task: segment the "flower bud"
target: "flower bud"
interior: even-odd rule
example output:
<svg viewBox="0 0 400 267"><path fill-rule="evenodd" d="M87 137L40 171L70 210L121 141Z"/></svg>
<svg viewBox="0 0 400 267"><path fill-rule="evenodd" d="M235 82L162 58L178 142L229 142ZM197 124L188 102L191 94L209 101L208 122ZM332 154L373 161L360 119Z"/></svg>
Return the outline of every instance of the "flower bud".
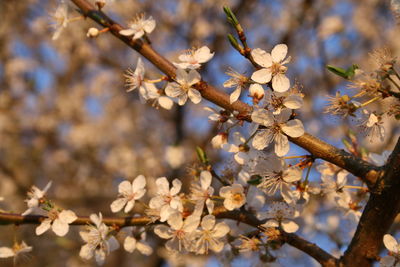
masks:
<svg viewBox="0 0 400 267"><path fill-rule="evenodd" d="M87 33L87 37L92 38L94 38L98 36L99 34L99 30L97 28L93 28L93 27L89 29Z"/></svg>

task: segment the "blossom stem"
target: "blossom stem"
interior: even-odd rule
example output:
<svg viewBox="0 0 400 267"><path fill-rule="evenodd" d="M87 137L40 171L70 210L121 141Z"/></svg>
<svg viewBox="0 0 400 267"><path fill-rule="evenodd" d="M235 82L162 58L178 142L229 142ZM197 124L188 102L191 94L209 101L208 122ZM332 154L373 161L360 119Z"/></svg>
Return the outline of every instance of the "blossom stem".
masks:
<svg viewBox="0 0 400 267"><path fill-rule="evenodd" d="M382 96L377 96L361 104L358 108L364 107L382 98L380 97Z"/></svg>
<svg viewBox="0 0 400 267"><path fill-rule="evenodd" d="M151 80L144 78L144 82L151 83L158 83L164 81L164 80L163 76L162 78L153 80Z"/></svg>
<svg viewBox="0 0 400 267"><path fill-rule="evenodd" d="M368 188L361 186L356 186L346 185L342 188L354 189L358 189L366 191L368 191Z"/></svg>

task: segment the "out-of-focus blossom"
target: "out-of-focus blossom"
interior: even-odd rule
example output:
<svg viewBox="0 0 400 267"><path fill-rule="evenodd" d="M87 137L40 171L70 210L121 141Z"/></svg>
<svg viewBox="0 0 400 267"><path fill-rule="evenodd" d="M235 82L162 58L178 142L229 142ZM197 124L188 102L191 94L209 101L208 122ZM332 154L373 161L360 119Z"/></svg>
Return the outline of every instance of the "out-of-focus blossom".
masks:
<svg viewBox="0 0 400 267"><path fill-rule="evenodd" d="M210 60L213 57L214 53L211 53L210 50L207 46L204 46L198 49L191 49L187 51L179 56L180 63L177 63L173 62L173 63L177 68L186 69L190 69L192 70L200 68L201 64L206 62Z"/></svg>
<svg viewBox="0 0 400 267"><path fill-rule="evenodd" d="M146 231L141 234L139 239L136 239L136 238L132 236L132 231L133 227L126 227L122 230L126 233L128 233L124 241L124 249L128 252L132 253L133 251L137 250L142 254L148 256L152 254L153 250L151 246L150 246L145 242L146 238Z"/></svg>
<svg viewBox="0 0 400 267"><path fill-rule="evenodd" d="M184 164L186 159L185 156L185 151L183 147L181 146L168 146L166 149L165 155L165 159L168 164L174 169L180 168L179 167L183 164Z"/></svg>
<svg viewBox="0 0 400 267"><path fill-rule="evenodd" d="M111 229L106 225L102 221L102 215L100 212L99 216L95 214L90 215L90 219L95 224L86 226L86 231L80 231L80 235L82 239L87 243L82 246L79 254L83 259L90 260L94 255L97 264L102 265L104 262L107 255L111 252L119 248L119 244L115 237L110 234Z"/></svg>
<svg viewBox="0 0 400 267"><path fill-rule="evenodd" d="M58 5L55 11L51 16L52 19L54 23L53 22L52 26L55 30L52 37L52 40L55 40L59 38L63 29L67 27L69 21L68 16L68 4L63 0L62 0Z"/></svg>
<svg viewBox="0 0 400 267"><path fill-rule="evenodd" d="M292 233L297 231L299 227L296 223L291 220L297 216L296 211L294 207L287 204L283 202L273 202L268 208L267 212L259 212L259 219L268 219L266 223L261 225L266 228L273 227L281 227L285 232Z"/></svg>
<svg viewBox="0 0 400 267"><path fill-rule="evenodd" d="M382 153L383 154L369 153L369 156L368 156L371 161L378 166L382 166L385 165L389 157L392 152L392 151L387 150Z"/></svg>
<svg viewBox="0 0 400 267"><path fill-rule="evenodd" d="M23 241L21 243L17 243L15 242L12 248L6 247L0 247L0 258L7 258L14 257L14 266L18 266L16 264L19 257L23 254L31 252L33 247L29 246Z"/></svg>
<svg viewBox="0 0 400 267"><path fill-rule="evenodd" d="M142 13L142 15L138 15L133 21L129 23L129 27L130 28L119 31L120 34L126 36L133 36L132 39L135 40L141 38L145 34L149 34L155 29L156 23L154 19L150 16L147 20Z"/></svg>
<svg viewBox="0 0 400 267"><path fill-rule="evenodd" d="M32 186L30 191L28 193L28 199L26 200L28 207L28 209L24 212L22 214L23 216L31 213L35 210L34 209L38 208L46 193L50 187L52 183L51 180L45 187L43 190L41 190L35 186Z"/></svg>

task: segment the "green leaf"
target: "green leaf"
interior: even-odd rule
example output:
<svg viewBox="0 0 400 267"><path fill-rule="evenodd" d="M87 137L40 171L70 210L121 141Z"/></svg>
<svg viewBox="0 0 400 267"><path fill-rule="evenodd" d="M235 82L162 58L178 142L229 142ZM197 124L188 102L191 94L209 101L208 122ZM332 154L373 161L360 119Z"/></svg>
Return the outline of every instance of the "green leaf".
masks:
<svg viewBox="0 0 400 267"><path fill-rule="evenodd" d="M349 79L353 78L355 74L355 70L359 68L358 65L354 64L353 65L346 69L346 70L342 68L333 66L331 65L327 65L326 68L333 73L345 79Z"/></svg>
<svg viewBox="0 0 400 267"><path fill-rule="evenodd" d="M198 147L196 147L196 152L199 159L203 164L207 164L207 166L209 162L207 156L205 152L202 148Z"/></svg>

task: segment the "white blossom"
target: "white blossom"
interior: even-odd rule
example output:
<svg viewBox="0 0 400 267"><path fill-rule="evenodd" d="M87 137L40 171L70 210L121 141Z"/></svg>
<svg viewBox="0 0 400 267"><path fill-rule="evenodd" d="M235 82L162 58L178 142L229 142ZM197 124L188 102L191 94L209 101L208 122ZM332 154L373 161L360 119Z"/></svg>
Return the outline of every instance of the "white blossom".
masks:
<svg viewBox="0 0 400 267"><path fill-rule="evenodd" d="M200 201L202 204L203 207L205 202L207 209L210 214L212 214L214 207L214 203L211 199L212 196L214 192L214 188L211 186L212 180L212 176L210 172L208 171L202 171L200 174L200 181L197 183L193 183L191 187L191 194L190 199L196 201ZM202 207L201 210L203 209Z"/></svg>
<svg viewBox="0 0 400 267"><path fill-rule="evenodd" d="M28 207L28 209L24 212L22 214L23 216L32 213L34 210L35 209L39 207L40 203L44 197L46 193L50 187L52 183L51 180L45 187L43 190L41 190L35 186L32 186L30 190L27 195L28 195L28 199L26 200Z"/></svg>
<svg viewBox="0 0 400 267"><path fill-rule="evenodd" d="M145 34L149 34L155 29L156 23L154 19L151 16L147 19L145 19L144 15L138 15L133 21L129 23L129 29L126 29L119 31L120 34L126 36L133 36L132 39L135 40L141 38Z"/></svg>
<svg viewBox="0 0 400 267"><path fill-rule="evenodd" d="M14 266L18 266L16 264L18 257L25 253L27 253L32 251L32 247L27 245L23 240L21 243L14 243L13 247L12 248L6 247L0 247L0 258L7 258L14 257Z"/></svg>
<svg viewBox="0 0 400 267"><path fill-rule="evenodd" d="M127 88L128 86L127 92L129 92L135 89L140 87L141 89L144 85L144 80L145 70L144 65L140 57L139 56L137 63L135 71L128 69L124 75L126 84ZM145 90L144 88L141 90Z"/></svg>
<svg viewBox="0 0 400 267"><path fill-rule="evenodd" d="M168 250L179 251L183 252L192 250L192 243L193 239L192 237L200 222L200 217L196 214L189 215L184 221L181 214L176 212L169 217L168 221L169 227L165 225L157 225L154 229L154 233L160 237L164 239L171 239L166 242L166 247Z"/></svg>
<svg viewBox="0 0 400 267"><path fill-rule="evenodd" d="M298 167L294 166L288 167L284 160L276 157L268 157L258 162L253 171L254 174L261 176L260 183L256 186L261 189L268 195L273 196L278 189L283 199L288 203L293 203L294 194L295 190L292 189L295 182L300 181L302 174L302 170Z"/></svg>
<svg viewBox="0 0 400 267"><path fill-rule="evenodd" d="M69 225L77 219L76 215L73 211L69 210L63 210L60 212L55 208L54 208L47 213L48 218L44 219L41 223L36 229L36 235L40 235L47 231L47 230L51 228L56 235L60 236L64 236L68 233L69 229Z"/></svg>
<svg viewBox="0 0 400 267"><path fill-rule="evenodd" d="M132 233L133 227L126 227L121 231L123 231L128 234L127 235L124 241L124 248L127 252L131 253L136 250L137 250L142 254L147 256L152 255L153 251L152 247L148 245L145 241L146 237L146 231L141 234L139 239L136 239L136 238L132 236Z"/></svg>
<svg viewBox="0 0 400 267"><path fill-rule="evenodd" d="M234 184L231 186L225 186L220 189L219 193L221 197L225 198L223 203L225 208L230 211L239 208L245 204L246 202L246 197L244 193L244 189L242 185L238 184Z"/></svg>
<svg viewBox="0 0 400 267"><path fill-rule="evenodd" d="M210 60L213 57L214 53L211 53L209 48L206 46L204 46L198 49L191 49L182 54L178 57L181 62L179 63L173 62L173 63L177 68L186 69L190 69L192 70L200 68L201 64L206 62Z"/></svg>
<svg viewBox="0 0 400 267"><path fill-rule="evenodd" d="M55 23L51 25L55 30L52 37L52 40L55 40L59 38L63 29L67 27L69 21L68 16L68 4L63 0L58 4L58 5L55 11L51 16L51 17L54 22Z"/></svg>
<svg viewBox="0 0 400 267"><path fill-rule="evenodd" d="M260 225L266 228L271 227L281 227L285 232L292 233L297 231L299 227L296 223L290 220L298 216L295 208L283 202L274 202L269 205L267 212L259 212L259 219L268 219L265 224Z"/></svg>
<svg viewBox="0 0 400 267"><path fill-rule="evenodd" d="M297 119L289 120L291 115L291 109L283 109L277 116L273 116L271 112L264 109L257 109L252 112L251 118L254 122L266 127L265 129L259 129L253 139L252 144L255 149L262 150L269 144L273 141L275 142L275 151L276 155L280 157L286 155L289 151L290 148L288 138L287 136L294 137L298 137L304 135L304 129L303 125L301 121Z"/></svg>
<svg viewBox="0 0 400 267"><path fill-rule="evenodd" d="M400 265L400 246L395 238L389 234L385 234L383 238L383 242L386 248L386 249L390 251L390 254L381 258L380 262L380 266L383 267L399 267Z"/></svg>
<svg viewBox="0 0 400 267"><path fill-rule="evenodd" d="M370 142L372 142L379 139L382 143L384 141L385 133L385 128L383 127L383 123L382 116L377 116L374 112L370 112L364 109L363 112L363 117L359 126L365 131L365 133L369 138Z"/></svg>
<svg viewBox="0 0 400 267"><path fill-rule="evenodd" d="M94 255L97 264L102 265L104 262L106 257L110 252L119 248L119 244L115 237L110 234L111 229L106 225L102 221L102 215L100 212L99 216L95 214L90 215L90 219L95 224L86 226L86 231L81 231L80 234L81 238L87 243L82 246L79 254L83 259L90 260Z"/></svg>
<svg viewBox="0 0 400 267"><path fill-rule="evenodd" d="M144 82L144 86L141 86L139 89L140 94L143 99L152 101L152 105L157 108L159 106L160 106L165 109L169 110L171 109L173 105L173 101L168 97L162 93L162 90L157 89L157 87L152 83Z"/></svg>
<svg viewBox="0 0 400 267"><path fill-rule="evenodd" d="M298 109L302 107L303 103L303 95L295 90L294 88L293 90L289 90L285 92L279 93L281 92L268 91L266 92L265 97L265 101L272 110L274 115L280 114L282 110L286 108L291 109Z"/></svg>
<svg viewBox="0 0 400 267"><path fill-rule="evenodd" d="M385 165L389 157L392 152L392 151L387 150L382 153L382 154L371 153L370 152L368 156L371 161L378 166L382 166Z"/></svg>
<svg viewBox="0 0 400 267"><path fill-rule="evenodd" d="M157 190L157 195L150 200L149 205L151 209L159 210L160 221L163 222L167 220L172 214L178 211L183 212L183 206L180 198L178 194L181 189L182 184L180 180L174 179L172 183L173 185L171 189L169 189L169 183L166 177L161 177L156 180Z"/></svg>
<svg viewBox="0 0 400 267"><path fill-rule="evenodd" d="M146 178L142 175L138 175L132 183L128 181L124 181L119 184L118 190L120 197L116 200L112 202L111 207L112 212L117 212L123 209L124 205L125 207L124 212L127 213L133 209L134 205L136 200L142 198L146 191L145 187L146 185Z"/></svg>
<svg viewBox="0 0 400 267"><path fill-rule="evenodd" d="M224 82L223 87L228 88L235 87L234 91L230 94L230 104L231 104L238 100L240 96L242 89L244 89L247 85L249 81L249 78L239 73L232 69L225 73L232 77L231 78Z"/></svg>
<svg viewBox="0 0 400 267"><path fill-rule="evenodd" d="M201 229L196 230L194 235L196 240L193 250L198 254L207 254L209 249L217 253L221 252L224 246L224 242L220 240L230 231L229 226L223 222L216 224L215 216L211 215L207 215L202 218L201 225Z"/></svg>
<svg viewBox="0 0 400 267"><path fill-rule="evenodd" d="M227 143L222 146L223 149L228 152L235 153L234 158L237 163L242 165L246 163L249 159L248 150L249 150L247 145L246 144L246 140L242 135L240 132L235 132L231 135L233 135L233 143Z"/></svg>
<svg viewBox="0 0 400 267"><path fill-rule="evenodd" d="M252 50L251 54L255 62L262 67L260 70L255 71L251 77L251 79L258 83L264 84L270 82L272 78L272 87L274 91L280 92L284 92L288 90L290 86L290 81L285 75L287 69L284 65L290 62L290 57L286 58L288 47L284 44L277 44L272 50L270 54L263 50L258 48Z"/></svg>
<svg viewBox="0 0 400 267"><path fill-rule="evenodd" d="M184 69L178 68L176 72L176 79L175 77L176 82L172 82L167 85L165 92L168 96L176 98L177 96L179 105L184 105L189 97L194 104L198 104L202 98L200 92L191 86L197 83L201 80L201 75L195 70L191 70L188 74Z"/></svg>

